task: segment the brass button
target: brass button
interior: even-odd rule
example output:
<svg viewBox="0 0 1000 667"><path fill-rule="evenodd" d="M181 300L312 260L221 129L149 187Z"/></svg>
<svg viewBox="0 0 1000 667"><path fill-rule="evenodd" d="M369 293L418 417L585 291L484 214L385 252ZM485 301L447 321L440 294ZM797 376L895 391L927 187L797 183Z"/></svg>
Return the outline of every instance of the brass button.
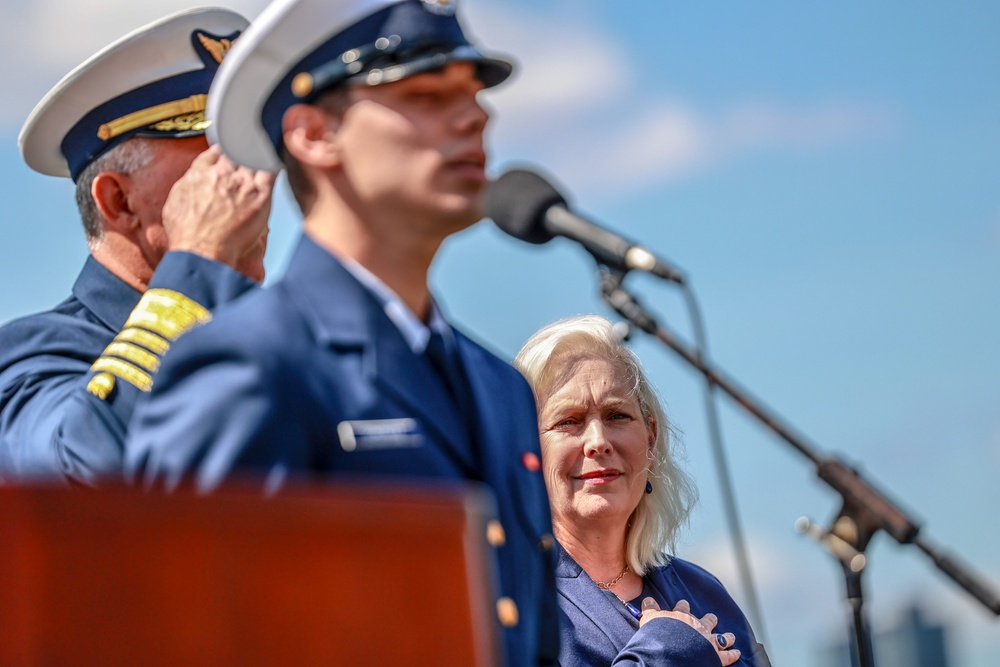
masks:
<svg viewBox="0 0 1000 667"><path fill-rule="evenodd" d="M490 520L487 525L486 535L488 543L495 548L503 547L506 541L505 531L502 524L497 520Z"/></svg>
<svg viewBox="0 0 1000 667"><path fill-rule="evenodd" d="M551 551L554 545L554 537L550 534L546 533L541 536L538 543L540 550L544 552L548 552Z"/></svg>
<svg viewBox="0 0 1000 667"><path fill-rule="evenodd" d="M307 72L301 72L295 76L291 82L291 89L293 94L299 98L305 98L313 92L314 88L314 78Z"/></svg>
<svg viewBox="0 0 1000 667"><path fill-rule="evenodd" d="M519 619L519 612L516 604L510 597L502 597L497 600L496 606L498 618L501 624L508 629L517 626Z"/></svg>

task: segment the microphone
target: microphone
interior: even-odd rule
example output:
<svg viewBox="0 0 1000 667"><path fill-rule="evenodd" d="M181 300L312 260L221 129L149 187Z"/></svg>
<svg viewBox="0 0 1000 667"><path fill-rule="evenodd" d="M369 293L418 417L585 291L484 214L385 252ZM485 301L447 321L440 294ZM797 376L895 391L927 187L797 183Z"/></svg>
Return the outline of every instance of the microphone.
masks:
<svg viewBox="0 0 1000 667"><path fill-rule="evenodd" d="M567 202L559 192L541 176L531 171L515 169L505 172L490 186L486 198L486 213L501 230L514 237L533 244L544 244L556 236L562 236L578 242L599 262L612 268L641 271L684 285L683 274L655 256L651 251L624 238L570 211Z"/></svg>

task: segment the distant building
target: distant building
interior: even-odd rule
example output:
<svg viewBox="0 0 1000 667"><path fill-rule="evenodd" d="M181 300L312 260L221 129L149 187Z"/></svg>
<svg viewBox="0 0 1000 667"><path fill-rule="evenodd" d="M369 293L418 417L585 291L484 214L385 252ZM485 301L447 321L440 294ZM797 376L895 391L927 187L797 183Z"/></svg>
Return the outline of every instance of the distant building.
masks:
<svg viewBox="0 0 1000 667"><path fill-rule="evenodd" d="M945 628L939 625L928 623L917 606L913 606L905 611L899 623L894 627L877 635L876 642L876 654L879 667L948 667L949 663L946 647Z"/></svg>
<svg viewBox="0 0 1000 667"><path fill-rule="evenodd" d="M875 663L877 667L950 667L944 627L930 622L924 617L919 607L913 606L904 611L896 625L875 633L874 641ZM840 640L819 651L819 666L824 667L857 667L852 636L850 641Z"/></svg>

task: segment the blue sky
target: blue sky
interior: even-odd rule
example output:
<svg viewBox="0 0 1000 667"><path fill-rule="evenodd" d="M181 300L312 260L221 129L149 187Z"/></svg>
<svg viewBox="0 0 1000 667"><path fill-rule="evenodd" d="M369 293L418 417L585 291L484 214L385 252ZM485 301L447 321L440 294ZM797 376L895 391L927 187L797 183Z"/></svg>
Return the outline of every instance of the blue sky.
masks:
<svg viewBox="0 0 1000 667"><path fill-rule="evenodd" d="M703 309L714 362L826 451L841 453L921 520L925 537L961 555L981 573L1000 584L1000 536L991 515L1000 505L1000 361L997 354L1000 302L1000 5L988 2L720 2L552 0L467 0L463 8L473 33L491 48L512 54L521 65L516 79L486 98L496 112L491 134L493 170L528 163L552 173L576 207L650 247L687 271ZM34 174L19 160L16 133L35 102L75 64L128 30L193 2L169 1L152 6L120 0L37 0L3 10L0 45L6 94L0 100L0 167L7 220L0 230L0 321L51 306L65 296L86 253L68 182ZM827 524L840 506L802 458L722 398L723 429L764 607L769 651L776 664L805 664L846 623L839 570L818 545L794 533L792 523L801 514ZM433 269L434 286L452 320L508 359L534 330L557 317L584 312L604 312L590 259L566 240L528 247L484 223L450 240ZM883 533L869 549L868 599L872 625L885 628L912 602L949 624L953 664L985 667L1000 636L1000 624L943 577L917 548L899 546ZM668 350L637 335L636 344L682 437L703 500L679 552L719 574L740 600L708 442L699 378ZM640 275L627 281L664 323L689 340L691 326L678 291ZM280 275L299 224L284 190L277 196L268 266ZM252 18L266 3L246 0L228 4Z"/></svg>

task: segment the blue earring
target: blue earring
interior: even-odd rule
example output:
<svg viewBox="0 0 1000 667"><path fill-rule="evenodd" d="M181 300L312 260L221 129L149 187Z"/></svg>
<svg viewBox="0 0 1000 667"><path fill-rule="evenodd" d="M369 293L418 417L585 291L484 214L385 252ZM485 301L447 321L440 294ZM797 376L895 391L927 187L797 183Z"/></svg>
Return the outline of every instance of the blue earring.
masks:
<svg viewBox="0 0 1000 667"><path fill-rule="evenodd" d="M645 488L645 493L647 494L651 494L653 489L651 482L647 480L647 482Z"/></svg>

